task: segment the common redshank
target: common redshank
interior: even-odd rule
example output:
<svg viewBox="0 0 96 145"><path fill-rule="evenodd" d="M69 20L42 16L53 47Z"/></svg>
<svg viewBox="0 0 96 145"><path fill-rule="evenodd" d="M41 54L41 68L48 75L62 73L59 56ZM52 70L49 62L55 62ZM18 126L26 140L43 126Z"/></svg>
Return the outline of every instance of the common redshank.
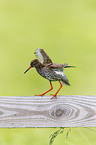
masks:
<svg viewBox="0 0 96 145"><path fill-rule="evenodd" d="M52 61L47 54L43 49L38 48L35 52L34 54L35 54L38 59L35 59L31 61L30 66L24 73L24 74L30 69L33 67L35 67L38 73L43 77L49 80L51 88L47 91L39 95L35 95L38 96L42 96L44 95L53 89L52 82L53 81L59 81L60 85L60 87L54 95L53 94L51 99L55 97L56 99L57 97L57 93L59 92L63 85L67 85L70 86L70 85L69 81L64 73L64 68L74 67L75 66L70 66L67 64L61 64L53 63Z"/></svg>

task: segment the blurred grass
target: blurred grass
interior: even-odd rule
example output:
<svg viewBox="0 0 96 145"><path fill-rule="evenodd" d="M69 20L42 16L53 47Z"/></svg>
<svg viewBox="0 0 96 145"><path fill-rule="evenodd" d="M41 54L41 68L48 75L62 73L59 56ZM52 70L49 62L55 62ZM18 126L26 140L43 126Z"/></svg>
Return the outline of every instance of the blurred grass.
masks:
<svg viewBox="0 0 96 145"><path fill-rule="evenodd" d="M0 2L0 67L0 95L4 96L30 96L41 93L49 88L49 82L38 75L34 69L30 71L25 75L23 75L24 70L29 67L30 61L35 58L34 51L39 47L44 49L52 59L55 63L67 63L71 65L76 65L76 69L66 69L65 72L72 86L71 87L65 86L62 89L59 94L62 95L96 95L96 64L95 66L96 58L96 0L67 0L69 1L61 0L46 1L44 0L37 0L33 1L29 0L18 0L14 1L10 0L4 0ZM29 145L34 144L38 145L43 144L48 144L48 137L54 129L0 129L0 142L4 145L10 144L14 145L17 144L24 145L28 144ZM88 130L82 128L72 129L70 137L67 142L63 140L65 140L63 135L58 136L54 144L65 144L76 145L82 143L82 145L92 144L95 145L95 138L96 134ZM54 88L53 92L55 92L59 86L58 82L54 83L53 82Z"/></svg>

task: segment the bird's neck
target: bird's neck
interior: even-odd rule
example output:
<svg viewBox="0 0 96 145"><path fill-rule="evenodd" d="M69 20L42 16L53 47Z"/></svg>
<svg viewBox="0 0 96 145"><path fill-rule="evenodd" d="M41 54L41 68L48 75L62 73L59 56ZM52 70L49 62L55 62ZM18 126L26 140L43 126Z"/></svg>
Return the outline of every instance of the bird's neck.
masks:
<svg viewBox="0 0 96 145"><path fill-rule="evenodd" d="M39 61L37 65L36 63L35 69L36 67L36 70L41 69L45 66L40 62Z"/></svg>

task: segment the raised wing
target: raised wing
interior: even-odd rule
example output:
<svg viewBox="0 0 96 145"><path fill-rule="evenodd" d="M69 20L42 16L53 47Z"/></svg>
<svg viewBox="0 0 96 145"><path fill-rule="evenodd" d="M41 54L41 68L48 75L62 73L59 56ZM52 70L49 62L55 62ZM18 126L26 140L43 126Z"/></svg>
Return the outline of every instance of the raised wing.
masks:
<svg viewBox="0 0 96 145"><path fill-rule="evenodd" d="M35 54L38 59L39 59L42 64L52 64L52 61L47 54L43 49L38 48L35 52L34 54Z"/></svg>

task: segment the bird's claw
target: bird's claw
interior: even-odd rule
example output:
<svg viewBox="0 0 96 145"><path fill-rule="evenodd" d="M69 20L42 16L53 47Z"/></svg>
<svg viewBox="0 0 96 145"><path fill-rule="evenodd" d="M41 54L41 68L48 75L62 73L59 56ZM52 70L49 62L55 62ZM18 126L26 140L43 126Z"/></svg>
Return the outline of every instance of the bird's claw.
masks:
<svg viewBox="0 0 96 145"><path fill-rule="evenodd" d="M41 94L38 94L40 95L34 95L37 96L41 96L41 97L45 95Z"/></svg>
<svg viewBox="0 0 96 145"><path fill-rule="evenodd" d="M55 97L56 98L57 98L57 94L50 94L50 95L54 96L50 98L53 99Z"/></svg>

